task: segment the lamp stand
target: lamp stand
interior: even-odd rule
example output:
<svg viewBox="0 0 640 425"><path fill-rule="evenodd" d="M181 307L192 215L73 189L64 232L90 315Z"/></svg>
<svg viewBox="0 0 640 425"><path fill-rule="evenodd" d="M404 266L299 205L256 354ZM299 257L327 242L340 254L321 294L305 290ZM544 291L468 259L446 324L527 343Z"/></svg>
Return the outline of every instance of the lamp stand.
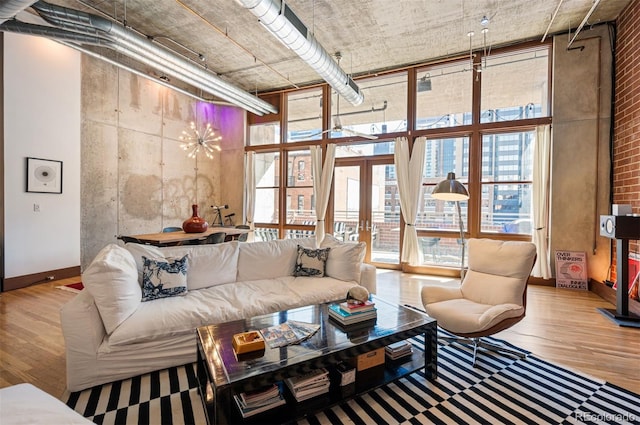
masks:
<svg viewBox="0 0 640 425"><path fill-rule="evenodd" d="M460 277L461 283L464 278L465 272L464 267L465 249L465 245L464 232L463 223L461 215L461 211L460 202L456 200L456 205L458 217L459 227L460 232L461 250L461 256Z"/></svg>

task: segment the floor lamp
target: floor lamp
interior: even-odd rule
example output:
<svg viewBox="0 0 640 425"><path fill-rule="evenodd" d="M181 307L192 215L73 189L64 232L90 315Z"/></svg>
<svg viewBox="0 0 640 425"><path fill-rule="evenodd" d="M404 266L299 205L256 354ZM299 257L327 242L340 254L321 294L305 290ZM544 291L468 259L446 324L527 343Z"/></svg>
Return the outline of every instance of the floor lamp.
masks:
<svg viewBox="0 0 640 425"><path fill-rule="evenodd" d="M431 194L432 198L447 201L455 201L457 210L461 244L462 244L461 263L461 274L460 276L461 282L464 278L464 269L465 247L464 231L461 213L460 201L469 200L469 195L467 190L462 183L456 180L454 172L449 172L446 179L438 183L433 190Z"/></svg>

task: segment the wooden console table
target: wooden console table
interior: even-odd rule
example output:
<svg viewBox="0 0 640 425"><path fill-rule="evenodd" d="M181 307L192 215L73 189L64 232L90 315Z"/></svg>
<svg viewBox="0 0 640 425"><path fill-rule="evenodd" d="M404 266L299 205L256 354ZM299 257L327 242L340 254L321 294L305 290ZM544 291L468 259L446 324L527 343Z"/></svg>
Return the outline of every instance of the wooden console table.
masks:
<svg viewBox="0 0 640 425"><path fill-rule="evenodd" d="M183 231L154 233L133 235L124 235L129 237L134 238L141 242L157 246L162 246L184 242L204 239L211 234L221 232L225 232L228 236L232 236L235 238L242 234L250 232L250 230L233 227L210 227L205 232L199 233L187 233Z"/></svg>

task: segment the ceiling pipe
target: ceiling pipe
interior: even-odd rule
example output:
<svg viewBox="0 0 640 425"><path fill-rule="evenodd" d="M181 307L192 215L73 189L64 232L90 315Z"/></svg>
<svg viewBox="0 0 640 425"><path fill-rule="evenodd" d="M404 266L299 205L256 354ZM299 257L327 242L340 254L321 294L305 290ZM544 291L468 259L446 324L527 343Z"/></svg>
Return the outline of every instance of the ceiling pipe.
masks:
<svg viewBox="0 0 640 425"><path fill-rule="evenodd" d="M50 4L40 1L32 6L44 20L54 25L91 35L98 34L112 41L113 45L105 47L113 48L135 59L155 67L160 71L219 97L258 115L277 112L277 109L270 104L244 91L221 79L211 72L206 70L175 54L166 50L150 41L145 37L138 35L115 23L101 17L87 13Z"/></svg>
<svg viewBox="0 0 640 425"><path fill-rule="evenodd" d="M19 13L29 7L37 1L31 0L5 0L0 2L0 23L3 23L14 18Z"/></svg>
<svg viewBox="0 0 640 425"><path fill-rule="evenodd" d="M540 42L544 42L554 21L559 10L564 0L560 0L553 14L545 32Z"/></svg>
<svg viewBox="0 0 640 425"><path fill-rule="evenodd" d="M14 20L10 20L0 24L0 31L4 31L37 36L44 36L50 38L54 38L58 40L81 43L82 44L98 45L107 47L111 43L109 40L92 35L71 32L66 30L52 27L34 24L26 23Z"/></svg>
<svg viewBox="0 0 640 425"><path fill-rule="evenodd" d="M284 2L279 0L235 0L240 4L251 11L258 18L260 23L285 45L293 51L311 67L345 99L355 106L359 105L364 101L364 96L357 85L350 76L345 73L327 51L322 47L304 24Z"/></svg>
<svg viewBox="0 0 640 425"><path fill-rule="evenodd" d="M139 45L107 34L110 41L100 45L113 49L142 63L157 69L165 74L211 93L215 93L219 95L223 90L227 97L227 100L237 104L245 105L244 108L256 114L262 114L263 110L257 109L261 106L257 102L253 103L254 97L240 98L235 92L227 91L223 88L211 84L208 74L204 69L185 69L183 61L174 62L175 56L165 51L150 52ZM99 32L93 27L85 26L84 24L68 22L45 15L43 19L56 26L74 32L70 34L79 34L83 31L88 31L92 35ZM38 34L56 38L56 34L46 31L47 27L43 27L45 32ZM78 41L68 38L63 38L72 41Z"/></svg>
<svg viewBox="0 0 640 425"><path fill-rule="evenodd" d="M143 78L147 79L155 83L181 93L199 101L227 106L235 106L228 102L213 101L215 100L205 98L182 88L176 86L155 76L150 75L100 54L73 43L60 41L61 44L79 51L90 56L105 62Z"/></svg>
<svg viewBox="0 0 640 425"><path fill-rule="evenodd" d="M594 0L592 5L590 9L587 13L586 15L577 29L573 37L570 41L567 46L567 49L569 49L583 28L584 26L588 21L588 20L599 4L601 0Z"/></svg>
<svg viewBox="0 0 640 425"><path fill-rule="evenodd" d="M103 39L93 39L87 35L70 33L61 29L16 21L9 21L0 25L0 30L37 36L44 36L48 38L55 38L57 42L112 65L175 91L179 92L196 100L219 105L230 106L235 106L228 102L216 101L212 99L205 98L154 76L150 75L103 55L74 43L79 42L83 44L94 44L109 47L110 42Z"/></svg>

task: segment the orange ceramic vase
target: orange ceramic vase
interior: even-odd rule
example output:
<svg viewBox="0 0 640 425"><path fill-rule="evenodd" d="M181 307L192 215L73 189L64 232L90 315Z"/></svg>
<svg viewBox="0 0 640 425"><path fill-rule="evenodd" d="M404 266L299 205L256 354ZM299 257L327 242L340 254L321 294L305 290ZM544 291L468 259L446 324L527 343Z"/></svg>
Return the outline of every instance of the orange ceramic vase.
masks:
<svg viewBox="0 0 640 425"><path fill-rule="evenodd" d="M183 222L182 229L187 233L200 233L205 232L208 228L208 224L203 218L199 217L198 212L198 205L193 203L192 208L192 216Z"/></svg>

